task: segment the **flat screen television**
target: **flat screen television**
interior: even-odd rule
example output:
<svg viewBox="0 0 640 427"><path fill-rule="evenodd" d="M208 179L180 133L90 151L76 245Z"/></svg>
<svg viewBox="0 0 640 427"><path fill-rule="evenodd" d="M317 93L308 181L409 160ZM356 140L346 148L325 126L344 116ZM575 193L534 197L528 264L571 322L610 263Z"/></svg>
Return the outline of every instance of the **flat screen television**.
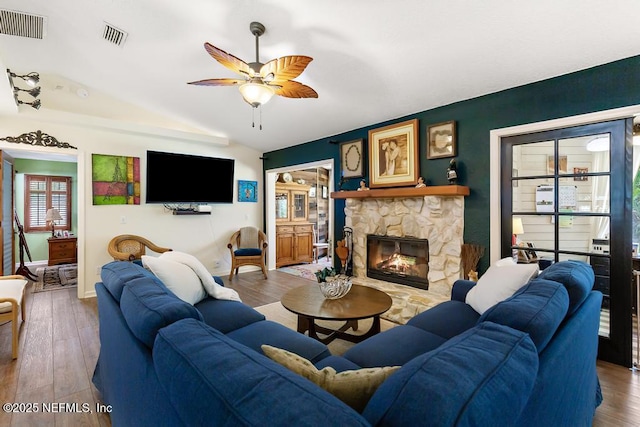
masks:
<svg viewBox="0 0 640 427"><path fill-rule="evenodd" d="M232 203L235 159L230 159L152 151L147 151L146 198L146 203L161 203L165 204L178 203Z"/></svg>

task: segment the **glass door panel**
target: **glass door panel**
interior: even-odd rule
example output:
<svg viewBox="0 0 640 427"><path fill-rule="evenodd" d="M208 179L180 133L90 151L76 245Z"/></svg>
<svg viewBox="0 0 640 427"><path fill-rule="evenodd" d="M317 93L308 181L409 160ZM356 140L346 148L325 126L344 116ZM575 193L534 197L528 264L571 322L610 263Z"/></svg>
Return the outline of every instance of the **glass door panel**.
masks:
<svg viewBox="0 0 640 427"><path fill-rule="evenodd" d="M288 192L276 192L276 220L283 220L285 221L289 219L289 207Z"/></svg>
<svg viewBox="0 0 640 427"><path fill-rule="evenodd" d="M631 357L627 354L630 311L628 301L630 294L628 284L631 271L631 237L628 231L631 221L629 197L625 195L627 191L627 175L631 168L630 135L631 119L503 138L501 148L502 256L517 254L519 262L537 261L542 268L552 262L578 260L590 264L596 277L594 289L602 292L600 356L605 360L626 365Z"/></svg>

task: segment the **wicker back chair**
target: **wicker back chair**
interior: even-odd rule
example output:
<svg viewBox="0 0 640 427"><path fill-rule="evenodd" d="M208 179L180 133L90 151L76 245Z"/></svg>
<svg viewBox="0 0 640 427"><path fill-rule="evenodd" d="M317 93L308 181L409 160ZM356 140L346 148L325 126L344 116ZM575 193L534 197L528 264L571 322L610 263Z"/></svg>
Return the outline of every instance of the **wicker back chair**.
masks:
<svg viewBox="0 0 640 427"><path fill-rule="evenodd" d="M240 266L251 265L260 267L266 280L267 277L266 262L267 235L260 230L254 227L245 227L233 233L227 246L230 251L232 264L230 273L229 280L233 279L234 273L237 275ZM242 244L242 235L243 229L247 233L256 236L255 246L248 247Z"/></svg>
<svg viewBox="0 0 640 427"><path fill-rule="evenodd" d="M140 260L142 256L146 254L146 250L147 248L155 252L160 253L170 251L173 249L158 246L147 239L139 236L126 234L116 236L109 242L108 249L108 253L117 261L129 261Z"/></svg>

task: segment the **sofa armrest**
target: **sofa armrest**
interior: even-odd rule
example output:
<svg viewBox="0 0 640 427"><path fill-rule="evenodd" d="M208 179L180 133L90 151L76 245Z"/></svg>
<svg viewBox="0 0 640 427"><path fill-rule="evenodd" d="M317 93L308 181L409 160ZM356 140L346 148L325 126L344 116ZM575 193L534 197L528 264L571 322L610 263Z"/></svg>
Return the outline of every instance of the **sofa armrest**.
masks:
<svg viewBox="0 0 640 427"><path fill-rule="evenodd" d="M465 302L466 296L469 291L470 291L472 287L477 283L470 280L461 279L454 282L452 289L451 296L451 300Z"/></svg>

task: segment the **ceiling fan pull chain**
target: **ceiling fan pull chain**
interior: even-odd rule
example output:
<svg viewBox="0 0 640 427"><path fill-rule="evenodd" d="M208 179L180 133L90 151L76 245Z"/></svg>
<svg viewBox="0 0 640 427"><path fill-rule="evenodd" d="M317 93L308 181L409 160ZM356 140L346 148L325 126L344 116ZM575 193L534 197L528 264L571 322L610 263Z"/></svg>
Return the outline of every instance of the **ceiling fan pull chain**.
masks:
<svg viewBox="0 0 640 427"><path fill-rule="evenodd" d="M255 126L255 113L254 115L255 108L252 108L252 128L256 127Z"/></svg>
<svg viewBox="0 0 640 427"><path fill-rule="evenodd" d="M260 115L259 119L260 119L259 129L262 130L262 108L260 105L259 109L260 107Z"/></svg>

